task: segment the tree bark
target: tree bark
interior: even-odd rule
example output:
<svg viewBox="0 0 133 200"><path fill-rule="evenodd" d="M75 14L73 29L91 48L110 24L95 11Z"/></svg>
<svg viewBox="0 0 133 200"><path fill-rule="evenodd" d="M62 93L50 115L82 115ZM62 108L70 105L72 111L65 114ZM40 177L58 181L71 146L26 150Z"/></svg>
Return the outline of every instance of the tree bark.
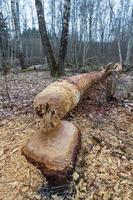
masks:
<svg viewBox="0 0 133 200"><path fill-rule="evenodd" d="M42 118L40 128L31 138L28 142L22 149L22 153L27 159L30 162L39 168L46 177L50 185L56 185L65 184L71 177L73 169L75 165L76 158L80 149L81 143L81 138L79 130L73 123L61 120L62 118L78 104L81 98L88 88L92 86L95 82L99 81L111 73L110 64L108 68L103 70L99 72L93 72L79 75L71 77L65 80L55 82L51 84L35 98L34 107L36 111Z"/></svg>
<svg viewBox="0 0 133 200"><path fill-rule="evenodd" d="M76 106L80 99L80 98L87 88L91 86L91 84L100 79L105 74L105 70L101 72L97 72L75 76L63 81L53 83L49 86L35 98L34 105L36 111L42 118L39 130L35 133L33 135L27 143L22 149L22 153L28 161L38 167L41 171L46 177L50 186L61 185L65 184L71 177L73 169L75 165L76 158L80 149L81 143L81 138L79 129L72 123L70 122L60 120L64 115Z"/></svg>
<svg viewBox="0 0 133 200"><path fill-rule="evenodd" d="M132 52L133 42L133 38L132 40L133 34L133 7L132 9L131 18L130 22L131 20L130 24L129 33L129 38L127 46L127 51L125 63L126 65L130 64L131 50Z"/></svg>
<svg viewBox="0 0 133 200"><path fill-rule="evenodd" d="M106 84L106 98L108 102L113 101L111 100L116 100L115 96L116 88L118 84L119 76L119 72L122 71L122 64L118 63L116 63L113 68L113 70L109 78L107 79Z"/></svg>
<svg viewBox="0 0 133 200"><path fill-rule="evenodd" d="M76 163L76 158L80 149L81 144L81 140L80 131L73 123L66 121L61 121L61 122L57 128L52 131L48 132L43 132L45 131L41 128L36 132L22 149L22 154L26 157L28 161L36 166L41 170L42 174L46 176L49 185L52 186L63 185L67 183L72 177L72 173Z"/></svg>
<svg viewBox="0 0 133 200"><path fill-rule="evenodd" d="M50 43L46 27L45 17L44 16L44 12L42 4L42 1L40 0L35 0L37 14L39 26L39 29L41 37L43 47L45 55L46 55L47 60L50 70L52 76L54 76L54 77L59 75L59 69L57 64L52 50L51 43Z"/></svg>
<svg viewBox="0 0 133 200"><path fill-rule="evenodd" d="M41 127L43 127L44 128L46 132L51 130L55 128L60 122L60 120L78 104L81 98L88 88L92 86L92 84L93 84L105 77L110 73L111 73L110 68L111 65L109 65L108 68L98 72L92 72L75 76L69 78L65 80L58 81L51 84L43 91L37 95L34 101L34 108L37 114L42 118L41 123Z"/></svg>
<svg viewBox="0 0 133 200"><path fill-rule="evenodd" d="M118 37L118 46L119 58L120 63L122 64L123 62L122 56L121 47L119 36Z"/></svg>
<svg viewBox="0 0 133 200"><path fill-rule="evenodd" d="M21 35L20 24L19 9L19 5L18 0L11 0L11 9L14 23L15 31L15 36L17 48L17 52L20 60L21 69L24 69L25 67L24 57L23 53L22 42Z"/></svg>
<svg viewBox="0 0 133 200"><path fill-rule="evenodd" d="M127 47L127 51L125 63L126 65L130 64L131 51L133 46L133 42L132 38L129 38Z"/></svg>
<svg viewBox="0 0 133 200"><path fill-rule="evenodd" d="M69 26L70 12L70 8L71 0L64 0L64 10L63 17L62 32L60 46L59 53L59 57L58 61L59 69L60 74L63 75L64 73L64 66L65 58L67 50L68 40Z"/></svg>

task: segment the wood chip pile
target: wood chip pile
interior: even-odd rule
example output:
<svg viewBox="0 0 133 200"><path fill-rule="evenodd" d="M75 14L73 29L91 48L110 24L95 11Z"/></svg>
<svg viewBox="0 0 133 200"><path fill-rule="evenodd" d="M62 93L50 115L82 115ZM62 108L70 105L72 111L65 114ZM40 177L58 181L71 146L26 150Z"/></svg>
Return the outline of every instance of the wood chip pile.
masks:
<svg viewBox="0 0 133 200"><path fill-rule="evenodd" d="M39 195L37 191L43 184L46 185L46 180L34 166L29 164L23 156L21 156L21 148L22 146L38 127L38 121L34 115L32 104L32 100L36 94L44 88L44 84L47 85L52 81L48 75L44 75L43 72L38 73L38 78L32 79L35 77L35 73L28 72L23 75L24 82L22 84L22 74L14 77L8 77L8 87L10 86L10 92L11 100L10 105L3 99L0 109L1 112L0 131L0 200L34 200L49 199L61 200L65 199L84 200L106 200L110 199L115 200L129 200L133 199L133 118L132 110L128 110L120 104L117 106L115 102L110 104L106 103L105 96L105 89L104 85L96 85L90 90L87 93L77 108L67 116L67 120L72 122L81 128L82 135L82 147L71 185L75 188L75 191L69 199L69 195L58 196L58 194L52 194L48 197ZM0 78L0 90L4 92L4 79ZM118 86L124 92L117 95L119 96L125 94L125 89L123 84ZM15 94L19 94L21 96L17 96L15 101ZM26 101L28 95L30 97L29 101Z"/></svg>

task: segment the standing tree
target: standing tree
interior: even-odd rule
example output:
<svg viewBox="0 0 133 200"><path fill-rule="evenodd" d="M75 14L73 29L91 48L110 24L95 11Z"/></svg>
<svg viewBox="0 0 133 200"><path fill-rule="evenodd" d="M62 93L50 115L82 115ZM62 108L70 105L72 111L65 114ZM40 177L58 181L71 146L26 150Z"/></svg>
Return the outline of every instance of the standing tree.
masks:
<svg viewBox="0 0 133 200"><path fill-rule="evenodd" d="M8 50L7 46L8 48L9 38L8 29L5 18L4 19L3 14L4 13L0 12L0 52L1 62L2 60L1 64L3 68L4 71L5 69L4 70L5 66L5 62L8 56Z"/></svg>
<svg viewBox="0 0 133 200"><path fill-rule="evenodd" d="M127 51L125 63L126 65L130 64L131 51L133 46L133 9L132 7L131 18L129 24L129 37L127 47Z"/></svg>
<svg viewBox="0 0 133 200"><path fill-rule="evenodd" d="M24 57L23 53L22 44L21 33L20 24L19 9L19 4L18 0L11 0L11 9L14 23L15 31L15 37L17 48L17 53L19 57L20 61L21 69L24 69L25 67Z"/></svg>
<svg viewBox="0 0 133 200"><path fill-rule="evenodd" d="M44 14L43 6L42 5L42 1L40 0L35 0L35 2L37 13L38 21L39 25L39 29L42 41L42 43L47 60L51 73L52 77L53 76L63 75L64 73L64 63L67 50L68 38L69 23L70 13L70 0L65 0L64 5L63 23L62 28L62 33L60 45L59 54L58 65L56 62L52 48L48 35L46 25Z"/></svg>
<svg viewBox="0 0 133 200"><path fill-rule="evenodd" d="M54 37L55 35L55 26L56 14L55 9L56 11L56 5L55 0L50 0L49 5L50 3L50 7L51 21L51 36Z"/></svg>
<svg viewBox="0 0 133 200"><path fill-rule="evenodd" d="M71 0L64 0L64 10L63 17L62 32L60 45L59 54L59 61L58 59L59 71L62 76L64 73L64 66L65 58L67 50L68 42L69 24L70 14L70 8Z"/></svg>
<svg viewBox="0 0 133 200"><path fill-rule="evenodd" d="M52 76L58 76L59 74L59 69L54 56L51 45L48 35L46 25L44 14L44 12L42 2L41 0L35 0L35 2L37 14L39 26L39 29L41 37L42 43L47 60L50 70Z"/></svg>
<svg viewBox="0 0 133 200"><path fill-rule="evenodd" d="M123 63L122 52L121 43L120 39L121 33L121 23L122 19L120 13L121 15L121 11L118 9L119 12L117 13L120 15L117 20L112 6L110 0L108 0L109 6L112 13L114 17L114 21L117 34L117 40L118 48L119 56L119 60L121 64ZM120 4L121 3L121 8L122 10L122 5L123 5L121 0Z"/></svg>

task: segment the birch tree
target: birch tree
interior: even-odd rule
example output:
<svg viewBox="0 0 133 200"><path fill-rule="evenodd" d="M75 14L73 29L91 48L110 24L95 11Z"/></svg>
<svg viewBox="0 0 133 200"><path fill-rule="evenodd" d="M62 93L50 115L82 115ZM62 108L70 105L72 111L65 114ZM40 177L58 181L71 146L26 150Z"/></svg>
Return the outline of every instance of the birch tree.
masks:
<svg viewBox="0 0 133 200"><path fill-rule="evenodd" d="M125 63L126 65L130 64L131 51L133 46L133 9L132 7L131 20L130 18L129 29L129 37L127 47L127 51Z"/></svg>
<svg viewBox="0 0 133 200"><path fill-rule="evenodd" d="M122 65L123 60L122 56L122 52L120 38L121 23L121 18L120 16L117 20L113 9L113 8L111 4L110 0L108 0L109 6L114 17L114 25L116 29L117 37L118 50L119 56L119 60ZM121 13L119 9L118 8L119 12L117 13ZM122 3L121 6L122 8Z"/></svg>
<svg viewBox="0 0 133 200"><path fill-rule="evenodd" d="M3 68L4 71L6 66L6 61L8 57L8 52L9 54L8 49L9 37L7 23L6 25L6 20L4 19L3 14L4 13L0 12L0 62L1 60L0 64Z"/></svg>
<svg viewBox="0 0 133 200"><path fill-rule="evenodd" d="M48 35L46 26L46 22L45 20L43 7L42 2L41 0L35 0L35 2L37 14L39 26L39 29L41 37L43 47L45 55L47 59L48 65L50 69L51 75L54 76L58 76L59 74L59 69L54 56L52 48Z"/></svg>
<svg viewBox="0 0 133 200"><path fill-rule="evenodd" d="M62 31L61 39L60 43L59 56L58 62L59 68L59 72L61 75L64 74L64 64L67 50L68 42L69 27L70 11L71 0L64 0L64 11L63 16Z"/></svg>
<svg viewBox="0 0 133 200"><path fill-rule="evenodd" d="M39 26L39 29L41 37L42 43L44 50L45 54L47 58L48 63L51 73L52 76L56 76L64 74L64 63L67 50L68 38L69 25L70 11L70 0L65 0L64 3L64 12L63 17L62 32L60 45L59 54L58 65L56 62L52 48L47 31L45 18L44 16L44 12L41 0L35 0L37 14Z"/></svg>
<svg viewBox="0 0 133 200"><path fill-rule="evenodd" d="M18 0L11 0L11 8L14 25L15 31L15 40L17 48L17 53L20 60L21 69L24 69L25 67L24 57L22 45L21 33L20 24L19 8L19 4Z"/></svg>

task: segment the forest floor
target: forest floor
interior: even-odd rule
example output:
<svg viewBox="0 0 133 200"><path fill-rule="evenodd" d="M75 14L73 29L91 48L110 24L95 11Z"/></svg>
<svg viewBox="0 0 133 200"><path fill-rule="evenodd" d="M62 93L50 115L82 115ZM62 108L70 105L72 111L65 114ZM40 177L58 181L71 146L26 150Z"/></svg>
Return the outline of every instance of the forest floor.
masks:
<svg viewBox="0 0 133 200"><path fill-rule="evenodd" d="M82 135L82 146L69 190L65 195L59 196L59 192L55 193L50 192L42 197L38 192L44 182L46 185L46 180L41 174L33 165L29 164L21 153L21 148L23 145L38 127L38 119L34 112L32 104L34 97L50 83L53 81L47 72L27 72L16 75L14 74L10 74L6 77L0 75L0 200L42 200L46 199L63 200L71 199L80 200L133 200L133 111L133 74L122 74L119 83L116 93L116 97L119 99L119 103L114 102L108 103L106 102L105 93L105 84L97 84L90 89L77 107L66 118L74 123L80 128Z"/></svg>

